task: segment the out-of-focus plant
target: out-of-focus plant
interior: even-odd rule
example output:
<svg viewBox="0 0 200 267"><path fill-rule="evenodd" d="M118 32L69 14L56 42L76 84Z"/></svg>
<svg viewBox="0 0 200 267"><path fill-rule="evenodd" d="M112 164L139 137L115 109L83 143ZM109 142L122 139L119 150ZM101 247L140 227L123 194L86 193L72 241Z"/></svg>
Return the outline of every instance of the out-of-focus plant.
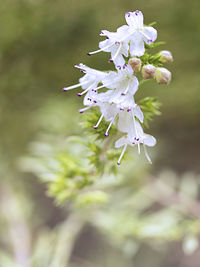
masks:
<svg viewBox="0 0 200 267"><path fill-rule="evenodd" d="M49 189L48 194L56 199L57 204L63 205L68 201L71 214L77 214L79 222L86 223L96 228L104 235L106 240L124 253L125 257L131 258L138 250L142 243L146 243L157 248L162 245L172 242L182 241L183 250L187 255L193 253L198 247L198 237L200 233L200 204L198 200L199 187L198 178L191 173L186 174L180 177L171 171L163 171L157 177L149 175L147 170L141 162L136 159L134 167L135 171L134 175L130 175L130 171L133 167L127 159L125 170L121 170L117 178L112 174L105 173L92 181L92 177L96 176L96 168L90 164L90 159L86 160L86 154L82 155L85 150L85 145L81 141L77 146L77 138L69 138L64 142L60 142L56 148L51 147L47 144L37 143L33 144L32 149L34 153L32 157L22 159L21 164L25 171L31 171L38 175L43 182L47 183ZM50 153L47 158L47 151L40 149L46 147ZM88 156L92 152L88 148ZM81 167L77 175L76 169ZM85 175L88 177L84 180Z"/></svg>

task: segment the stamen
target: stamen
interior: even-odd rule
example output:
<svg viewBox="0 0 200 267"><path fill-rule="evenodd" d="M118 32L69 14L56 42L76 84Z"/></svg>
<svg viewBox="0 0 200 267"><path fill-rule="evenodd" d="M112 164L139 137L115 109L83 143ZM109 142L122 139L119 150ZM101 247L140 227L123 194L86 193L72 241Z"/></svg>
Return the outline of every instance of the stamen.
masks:
<svg viewBox="0 0 200 267"><path fill-rule="evenodd" d="M125 144L120 156L118 160L117 165L120 165L121 164L121 160L127 148L127 144Z"/></svg>
<svg viewBox="0 0 200 267"><path fill-rule="evenodd" d="M104 114L102 114L97 123L97 124L92 128L97 129L104 116L102 115Z"/></svg>
<svg viewBox="0 0 200 267"><path fill-rule="evenodd" d="M152 164L152 162L149 156L145 145L143 143L144 151L145 155L149 163Z"/></svg>
<svg viewBox="0 0 200 267"><path fill-rule="evenodd" d="M89 107L85 107L87 108L79 109L79 113L82 113L87 110L91 108Z"/></svg>
<svg viewBox="0 0 200 267"><path fill-rule="evenodd" d="M107 129L105 134L103 135L105 136L109 136L109 133L108 133L116 117L117 116L113 117L113 118L110 123Z"/></svg>
<svg viewBox="0 0 200 267"><path fill-rule="evenodd" d="M112 47L114 43L112 43L107 46L101 49L87 53L89 56L93 54L94 54L104 51L106 49L111 47L111 45Z"/></svg>
<svg viewBox="0 0 200 267"><path fill-rule="evenodd" d="M93 92L95 92L99 89L106 87L112 84L113 84L113 80L112 82L107 84L103 85L100 86L95 88L96 89L92 89ZM116 79L115 82L117 81Z"/></svg>
<svg viewBox="0 0 200 267"><path fill-rule="evenodd" d="M89 81L85 81L85 82L73 85L74 86L65 87L61 90L66 91L74 89L82 86L83 85L87 84L88 82Z"/></svg>
<svg viewBox="0 0 200 267"><path fill-rule="evenodd" d="M77 93L77 96L81 96L80 97L86 93L90 90L90 87L86 89L82 92L81 93Z"/></svg>
<svg viewBox="0 0 200 267"><path fill-rule="evenodd" d="M92 83L87 89L86 88L83 92L76 94L81 97L83 95L89 91L90 89L91 91L91 88L97 83L96 82ZM93 92L93 89L92 90Z"/></svg>

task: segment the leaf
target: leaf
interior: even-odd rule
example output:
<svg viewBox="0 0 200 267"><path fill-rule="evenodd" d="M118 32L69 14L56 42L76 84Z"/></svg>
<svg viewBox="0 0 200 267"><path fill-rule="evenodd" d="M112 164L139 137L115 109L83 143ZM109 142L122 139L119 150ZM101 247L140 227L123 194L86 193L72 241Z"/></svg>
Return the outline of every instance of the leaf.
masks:
<svg viewBox="0 0 200 267"><path fill-rule="evenodd" d="M153 116L158 115L162 114L161 113L159 110L161 104L156 98L152 97L147 97L141 100L140 100L139 104L141 109L142 109L144 116L144 126L148 128L149 127L148 122L152 120Z"/></svg>

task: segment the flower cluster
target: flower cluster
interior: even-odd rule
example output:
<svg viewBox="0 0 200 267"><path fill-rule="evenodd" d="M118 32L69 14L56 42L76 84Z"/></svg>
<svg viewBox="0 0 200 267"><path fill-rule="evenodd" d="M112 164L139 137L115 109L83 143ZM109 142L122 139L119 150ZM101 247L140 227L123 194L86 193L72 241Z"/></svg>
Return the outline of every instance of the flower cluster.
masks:
<svg viewBox="0 0 200 267"><path fill-rule="evenodd" d="M108 137L111 126L115 124L120 132L126 134L114 143L116 148L123 147L122 152L117 163L119 165L128 145L137 147L140 154L140 145L143 145L146 158L151 164L151 160L146 150L146 146L154 146L157 140L151 135L145 134L141 125L144 119L144 115L139 105L135 101L134 96L139 88L140 82L138 81L139 71L142 74L143 80L154 79L160 84L168 84L171 79L171 74L166 68L162 67L162 63L170 62L174 59L169 51L162 51L153 56L145 52L145 48L147 49L151 47L153 43L157 38L157 31L151 26L144 26L143 19L143 15L141 11L126 12L125 18L128 25L124 25L118 28L116 32L110 32L106 30L101 30L100 35L107 38L99 43L99 50L87 54L90 55L100 52L109 52L111 55L110 62L114 62L116 71L101 71L90 68L83 64L75 65L85 75L80 79L78 84L68 87L63 88L63 92L80 87L84 90L76 95L80 96L85 95L83 102L84 107L78 111L82 113L87 110L94 107L98 107L101 111L101 115L99 119L96 123L93 128L97 129L104 118L109 124L107 129L104 135ZM103 88L108 91L100 92Z"/></svg>

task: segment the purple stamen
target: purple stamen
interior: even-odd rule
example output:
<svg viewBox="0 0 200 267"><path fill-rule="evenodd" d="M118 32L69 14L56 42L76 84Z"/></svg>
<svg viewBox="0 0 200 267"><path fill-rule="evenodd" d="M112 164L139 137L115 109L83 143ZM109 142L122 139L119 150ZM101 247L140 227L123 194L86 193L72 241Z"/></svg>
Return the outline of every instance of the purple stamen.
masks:
<svg viewBox="0 0 200 267"><path fill-rule="evenodd" d="M108 133L104 133L104 137L105 135L106 137L110 135Z"/></svg>
<svg viewBox="0 0 200 267"><path fill-rule="evenodd" d="M119 109L122 111L124 111L124 109L122 108Z"/></svg>
<svg viewBox="0 0 200 267"><path fill-rule="evenodd" d="M81 93L77 93L77 96L81 97L83 95Z"/></svg>
<svg viewBox="0 0 200 267"><path fill-rule="evenodd" d="M84 111L80 109L78 112L82 114L83 112Z"/></svg>
<svg viewBox="0 0 200 267"><path fill-rule="evenodd" d="M120 42L118 41L115 42L116 45L120 45Z"/></svg>
<svg viewBox="0 0 200 267"><path fill-rule="evenodd" d="M95 129L99 128L97 126L93 126L93 129L97 130Z"/></svg>
<svg viewBox="0 0 200 267"><path fill-rule="evenodd" d="M118 160L117 165L120 165L120 162Z"/></svg>
<svg viewBox="0 0 200 267"><path fill-rule="evenodd" d="M104 33L101 31L100 30L99 35L102 35Z"/></svg>
<svg viewBox="0 0 200 267"><path fill-rule="evenodd" d="M108 36L104 36L107 38L105 39L109 39L109 37Z"/></svg>
<svg viewBox="0 0 200 267"><path fill-rule="evenodd" d="M80 72L83 73L85 72L81 69Z"/></svg>
<svg viewBox="0 0 200 267"><path fill-rule="evenodd" d="M121 93L121 96L125 96L125 93Z"/></svg>
<svg viewBox="0 0 200 267"><path fill-rule="evenodd" d="M120 71L121 70L121 66L118 65L117 67Z"/></svg>
<svg viewBox="0 0 200 267"><path fill-rule="evenodd" d="M140 12L139 10L138 10L137 11L136 9L135 14L137 17Z"/></svg>
<svg viewBox="0 0 200 267"><path fill-rule="evenodd" d="M149 39L148 42L151 43L153 42L152 39Z"/></svg>
<svg viewBox="0 0 200 267"><path fill-rule="evenodd" d="M89 53L86 54L89 56L91 56L91 54Z"/></svg>
<svg viewBox="0 0 200 267"><path fill-rule="evenodd" d="M128 107L127 112L130 112L132 110L129 108Z"/></svg>
<svg viewBox="0 0 200 267"><path fill-rule="evenodd" d="M113 59L109 59L110 62L113 62Z"/></svg>
<svg viewBox="0 0 200 267"><path fill-rule="evenodd" d="M95 100L92 102L97 103L97 101Z"/></svg>
<svg viewBox="0 0 200 267"><path fill-rule="evenodd" d="M126 14L129 18L131 14L130 13L130 12L126 12Z"/></svg>
<svg viewBox="0 0 200 267"><path fill-rule="evenodd" d="M66 88L62 88L62 91L67 92L68 90Z"/></svg>

